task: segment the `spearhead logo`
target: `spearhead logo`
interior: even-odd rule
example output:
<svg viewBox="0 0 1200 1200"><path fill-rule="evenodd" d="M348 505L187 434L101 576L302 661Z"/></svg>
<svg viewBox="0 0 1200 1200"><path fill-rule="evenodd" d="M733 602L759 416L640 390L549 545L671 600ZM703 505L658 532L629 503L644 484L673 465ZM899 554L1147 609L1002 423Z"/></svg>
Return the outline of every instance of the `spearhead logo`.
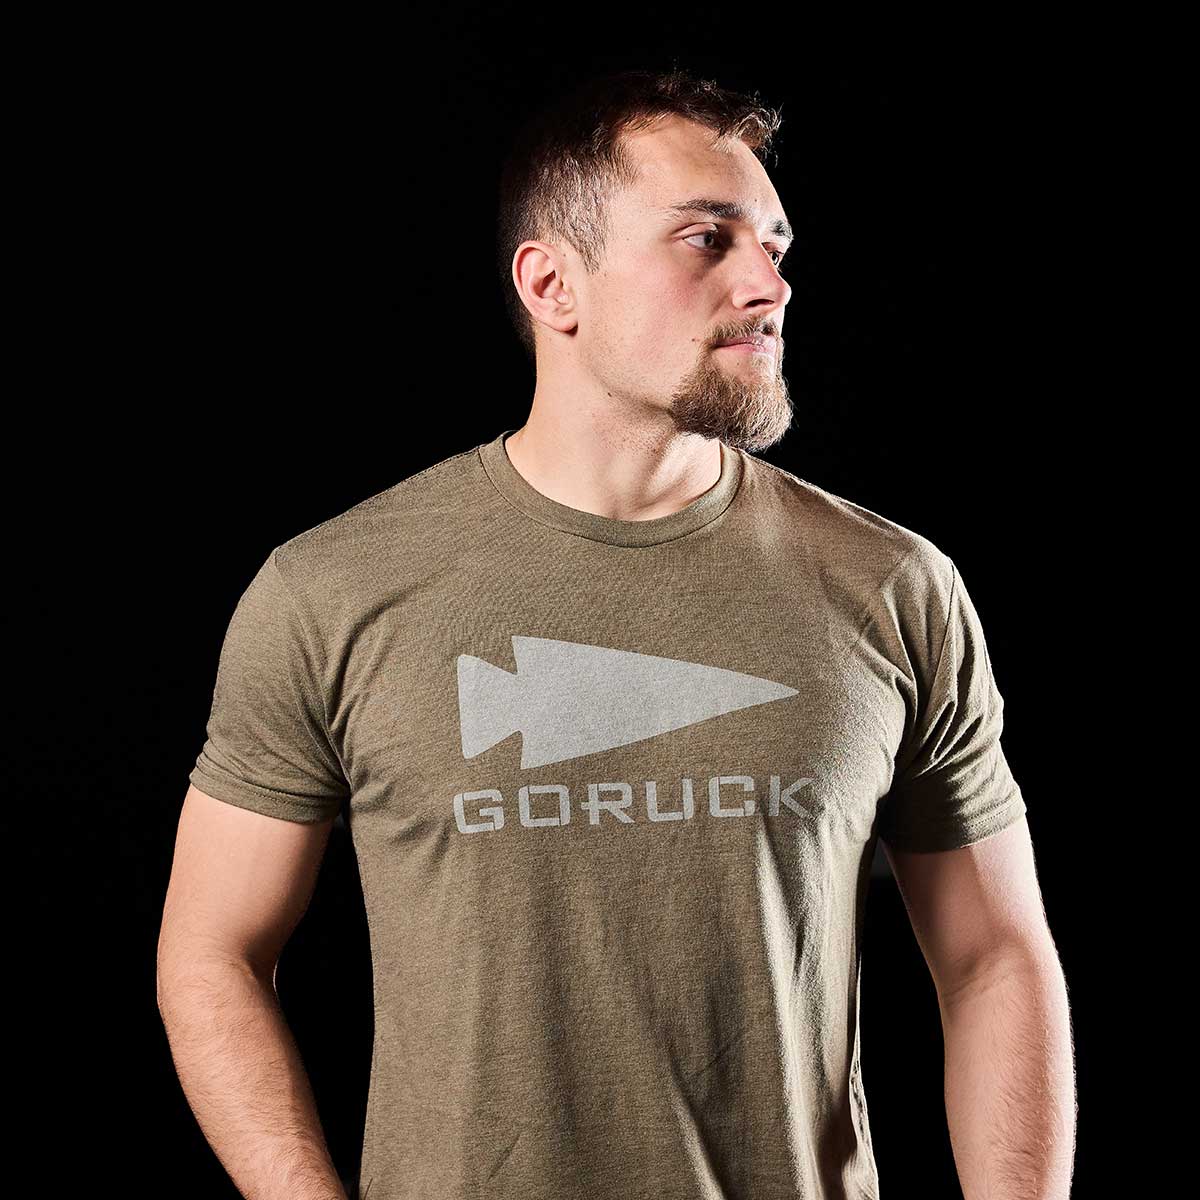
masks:
<svg viewBox="0 0 1200 1200"><path fill-rule="evenodd" d="M521 768L538 767L630 744L744 708L791 697L797 689L743 673L697 663L554 639L512 636L516 673L511 673L480 658L463 654L457 658L458 697L463 756L469 760L518 731L522 736Z"/></svg>

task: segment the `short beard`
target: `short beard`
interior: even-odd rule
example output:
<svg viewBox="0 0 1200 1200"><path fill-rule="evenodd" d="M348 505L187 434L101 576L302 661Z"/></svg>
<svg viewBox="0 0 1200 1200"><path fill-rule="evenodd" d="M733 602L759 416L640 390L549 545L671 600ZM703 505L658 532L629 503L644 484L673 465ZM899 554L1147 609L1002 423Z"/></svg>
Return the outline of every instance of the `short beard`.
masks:
<svg viewBox="0 0 1200 1200"><path fill-rule="evenodd" d="M691 376L683 380L673 395L667 411L678 431L718 439L731 447L757 453L779 442L790 427L794 412L786 380L782 373L782 345L774 373L759 369L740 371L719 369L706 354Z"/></svg>

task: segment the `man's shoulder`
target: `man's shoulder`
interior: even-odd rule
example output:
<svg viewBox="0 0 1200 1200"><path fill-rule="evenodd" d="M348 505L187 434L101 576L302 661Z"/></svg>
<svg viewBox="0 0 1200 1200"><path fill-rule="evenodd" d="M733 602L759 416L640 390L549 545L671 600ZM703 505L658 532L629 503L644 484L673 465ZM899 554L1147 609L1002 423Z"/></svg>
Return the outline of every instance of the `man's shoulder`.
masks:
<svg viewBox="0 0 1200 1200"><path fill-rule="evenodd" d="M881 571L889 575L903 564L918 571L942 573L951 561L929 537L865 505L835 493L755 455L746 453L756 501L765 508L773 506L786 514L788 527L803 541L806 551L830 568L839 564L850 570L858 565L879 579Z"/></svg>
<svg viewBox="0 0 1200 1200"><path fill-rule="evenodd" d="M294 580L328 578L341 575L390 551L400 552L439 537L447 523L464 519L477 507L479 461L477 445L442 459L369 496L338 513L290 537L275 548L276 561L283 576Z"/></svg>

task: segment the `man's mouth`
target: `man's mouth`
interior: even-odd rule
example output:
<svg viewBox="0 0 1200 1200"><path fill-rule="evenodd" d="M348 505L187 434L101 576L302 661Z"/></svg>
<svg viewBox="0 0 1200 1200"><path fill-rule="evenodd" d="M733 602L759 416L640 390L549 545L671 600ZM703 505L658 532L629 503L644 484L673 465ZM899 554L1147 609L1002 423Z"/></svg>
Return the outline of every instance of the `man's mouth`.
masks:
<svg viewBox="0 0 1200 1200"><path fill-rule="evenodd" d="M766 335L750 335L732 339L718 344L718 348L732 348L741 352L774 354L776 349L776 337Z"/></svg>

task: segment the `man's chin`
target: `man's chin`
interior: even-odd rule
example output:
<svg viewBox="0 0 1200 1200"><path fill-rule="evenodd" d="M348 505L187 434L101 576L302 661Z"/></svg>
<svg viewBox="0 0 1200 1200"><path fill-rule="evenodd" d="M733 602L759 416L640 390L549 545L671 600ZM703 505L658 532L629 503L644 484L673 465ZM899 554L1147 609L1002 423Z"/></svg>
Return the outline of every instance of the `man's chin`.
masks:
<svg viewBox="0 0 1200 1200"><path fill-rule="evenodd" d="M791 426L794 413L786 382L780 374L776 380L776 386L730 387L730 379L724 371L710 372L681 388L674 397L669 410L678 430L720 440L732 447L756 454L779 442Z"/></svg>

